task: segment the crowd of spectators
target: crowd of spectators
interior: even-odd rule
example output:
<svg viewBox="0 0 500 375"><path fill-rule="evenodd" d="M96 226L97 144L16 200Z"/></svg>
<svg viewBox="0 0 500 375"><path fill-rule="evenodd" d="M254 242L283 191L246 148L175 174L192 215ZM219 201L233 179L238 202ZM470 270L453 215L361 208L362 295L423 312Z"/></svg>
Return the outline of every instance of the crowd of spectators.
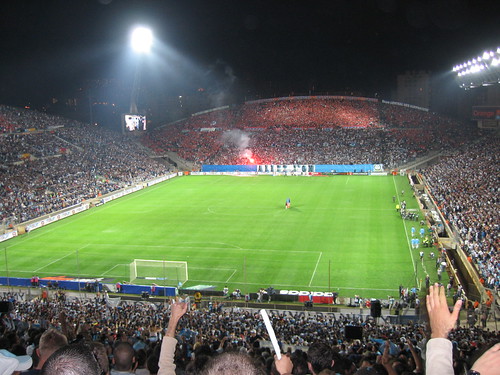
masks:
<svg viewBox="0 0 500 375"><path fill-rule="evenodd" d="M247 164L242 148L250 150L260 164L316 163L325 164L382 163L389 167L433 149L447 150L451 147L464 147L448 154L442 161L422 172L433 196L447 220L458 229L464 250L478 269L485 286L499 289L500 274L498 226L500 209L498 200L499 152L498 137L489 137L464 146L467 139L465 132L449 132L457 126L450 120L426 112L362 100L322 99L264 101L194 116L186 122L163 128L143 141L156 152L175 151L182 157L203 164ZM0 106L0 142L0 164L0 209L3 218L13 216L25 221L112 191L135 182L142 181L167 173L166 167L153 161L142 147L120 135L36 112ZM33 357L34 369L47 359L39 349L42 333L54 329L64 335L67 342L84 342L99 346L105 354L100 367L104 374L117 360L119 343L128 343L134 350L134 373L139 374L157 374L164 327L170 313L168 305L147 303L112 305L99 296L92 300L65 299L60 293L57 299L40 299L32 301L12 301L13 311L1 315L0 347L18 355L28 354ZM332 353L333 371L341 374L364 373L389 374L380 359L389 347L390 366L397 374L424 373L421 361L426 358L427 326L417 322L400 325L380 325L353 315L310 314L283 312L272 315L272 323L284 351L288 353L293 363L293 374L316 373L308 367L309 353L324 345ZM209 367L213 358L223 353L245 353L268 374L280 373L268 344L269 337L258 312L247 309L225 309L213 302L203 309L195 309L179 321L175 359L178 373L197 374ZM450 333L456 371L466 362L469 368L473 359L481 350L500 340L498 332L463 325ZM346 325L363 326L363 337L355 340L345 339ZM237 129L237 137L221 136Z"/></svg>
<svg viewBox="0 0 500 375"><path fill-rule="evenodd" d="M22 108L0 105L0 134L16 132L17 133L35 129L39 130L65 126L78 126L78 122L74 120L70 120L62 117L48 114L27 108Z"/></svg>
<svg viewBox="0 0 500 375"><path fill-rule="evenodd" d="M38 131L0 135L0 162L3 166L0 170L0 219L15 217L17 222L24 222L79 203L87 199L93 199L131 184L150 179L168 173L168 168L150 158L142 146L119 134L68 121L65 127L59 127L60 119L56 117L55 128L49 131ZM37 113L30 117L36 119L48 127L54 117ZM23 110L22 114L29 113Z"/></svg>
<svg viewBox="0 0 500 375"><path fill-rule="evenodd" d="M194 116L186 120L163 127L143 138L143 143L159 155L171 151L185 159L198 164L295 164L381 164L390 169L433 150L441 150L462 145L471 135L471 130L459 125L456 121L421 110L358 98L333 98L289 98L251 102L229 108L220 109ZM239 132L245 140L240 141L227 133ZM249 154L254 160L250 161Z"/></svg>
<svg viewBox="0 0 500 375"><path fill-rule="evenodd" d="M35 134L25 133L11 133L0 137L0 163L6 165L15 163L30 158L41 158L53 156L65 151L61 144L61 141L48 132L40 132Z"/></svg>
<svg viewBox="0 0 500 375"><path fill-rule="evenodd" d="M378 103L374 101L363 100L359 98L313 98L289 98L274 100L266 100L250 102L240 108L237 114L237 120L235 124L238 127L262 127L266 128L276 126L295 127L295 126L316 128L321 127L337 127L358 128L379 127L379 118Z"/></svg>
<svg viewBox="0 0 500 375"><path fill-rule="evenodd" d="M244 164L291 164L295 163L306 164L355 164L376 163L393 164L397 161L404 161L416 155L408 149L402 138L397 146L394 139L387 138L387 132L375 129L366 129L362 132L352 129L341 128L328 130L313 128L308 129L294 128L270 128L264 130L253 132L248 137L248 142L244 148L238 141L226 136L228 132L215 131L209 132L191 130L187 132L183 132L178 129L170 129L163 134L169 145L165 148L153 146L156 152L160 154L169 151L173 151L183 158L193 161L199 165L206 164L239 165ZM383 151L387 148L391 148L394 152L389 156ZM249 161L249 156L253 157L255 162ZM155 142L159 142L158 137L150 136L155 138Z"/></svg>
<svg viewBox="0 0 500 375"><path fill-rule="evenodd" d="M438 163L422 171L430 188L431 193L447 221L457 228L462 244L462 248L472 262L476 265L486 287L500 289L500 257L498 249L500 248L499 226L500 220L500 187L498 183L498 178L500 174L500 149L498 136L490 135L459 150L452 152Z"/></svg>
<svg viewBox="0 0 500 375"><path fill-rule="evenodd" d="M5 349L17 355L29 355L33 357L33 367L37 368L40 358L41 337L43 333L54 329L67 338L62 342L85 343L89 346L100 345L108 368L113 365L117 346L126 343L132 347L135 360L133 374L157 374L162 337L168 336L164 329L170 314L169 303L121 302L118 306L105 303L105 298L98 296L94 299L82 300L58 295L55 299L37 299L30 301L15 301L12 297L13 309L1 316L0 349ZM342 374L351 374L365 367L372 367L376 374L386 374L377 359L386 348L391 358L390 363L396 374L423 373L422 361L426 358L425 349L429 334L427 324L414 322L406 324L378 324L372 319L364 319L355 315L337 315L284 311L271 314L271 321L283 351L291 357L294 369L293 374L311 373L307 363L310 359L310 353L320 345L327 350L327 357L334 361L333 371ZM275 374L274 361L267 331L259 312L251 309L226 308L213 302L209 307L194 309L178 322L175 337L178 343L174 358L178 374L199 374L211 359L223 353L236 353L250 355L253 361L261 366L264 374ZM500 340L499 332L464 326L456 329L450 334L457 370L464 362L470 367L471 359L483 349ZM362 337L351 339L345 337L345 327L351 325L362 326Z"/></svg>

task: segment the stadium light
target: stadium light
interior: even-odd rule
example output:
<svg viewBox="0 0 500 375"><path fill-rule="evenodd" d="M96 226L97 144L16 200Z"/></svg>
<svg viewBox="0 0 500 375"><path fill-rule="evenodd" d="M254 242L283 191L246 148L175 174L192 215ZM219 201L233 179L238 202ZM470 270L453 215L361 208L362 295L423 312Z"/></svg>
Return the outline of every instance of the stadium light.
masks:
<svg viewBox="0 0 500 375"><path fill-rule="evenodd" d="M131 38L131 46L134 51L141 54L150 52L153 42L153 35L152 31L148 28L144 27L137 27L132 31Z"/></svg>
<svg viewBox="0 0 500 375"><path fill-rule="evenodd" d="M492 85L500 83L500 46L495 49L487 50L483 50L482 54L470 58L459 64L454 65L452 69L455 75L459 86L468 89L476 87Z"/></svg>
<svg viewBox="0 0 500 375"><path fill-rule="evenodd" d="M130 38L130 44L131 48L138 56L136 63L134 79L131 94L129 113L127 114L122 114L122 130L124 133L126 128L130 131L141 128L145 129L146 120L145 116L139 116L141 115L138 110L138 100L141 77L141 67L143 60L142 56L149 54L150 51L153 44L154 39L152 30L143 26L138 26L131 31ZM131 119L128 123L127 119ZM131 127L127 125L132 124Z"/></svg>

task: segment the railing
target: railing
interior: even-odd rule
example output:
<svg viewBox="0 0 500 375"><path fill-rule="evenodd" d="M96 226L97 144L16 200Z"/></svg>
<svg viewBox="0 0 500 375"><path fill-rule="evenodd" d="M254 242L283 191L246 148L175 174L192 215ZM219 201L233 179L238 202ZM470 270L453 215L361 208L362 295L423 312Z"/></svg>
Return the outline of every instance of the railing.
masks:
<svg viewBox="0 0 500 375"><path fill-rule="evenodd" d="M480 281L479 273L476 267L468 261L467 257L461 247L463 242L458 230L454 225L447 222L432 195L430 191L429 185L422 175L418 175L419 180L423 182L424 190L433 206L433 210L437 212L442 222L446 232L449 236L449 240L452 245L451 249L456 257L453 258L460 261L461 265L454 265L448 258L447 261L448 265L453 269L453 274L457 275L457 268L460 268L460 271L467 270L465 275L463 271L459 274L475 289L476 293L472 293L480 297L482 304L488 299L483 285ZM447 253L447 258L449 257Z"/></svg>

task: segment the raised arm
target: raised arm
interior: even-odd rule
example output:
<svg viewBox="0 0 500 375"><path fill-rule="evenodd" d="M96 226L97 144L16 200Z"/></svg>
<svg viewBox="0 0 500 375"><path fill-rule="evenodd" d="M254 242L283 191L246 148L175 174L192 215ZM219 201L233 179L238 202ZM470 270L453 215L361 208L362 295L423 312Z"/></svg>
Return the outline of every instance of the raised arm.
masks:
<svg viewBox="0 0 500 375"><path fill-rule="evenodd" d="M180 319L187 311L187 304L183 302L174 302L171 306L171 313L165 336L163 339L159 361L159 368L158 375L175 375L175 370L174 357L177 341L175 338L175 334L178 323Z"/></svg>
<svg viewBox="0 0 500 375"><path fill-rule="evenodd" d="M408 346L412 354L416 367L415 371L419 373L422 373L423 371L423 367L422 360L420 356L416 350L411 340L409 339L407 340Z"/></svg>
<svg viewBox="0 0 500 375"><path fill-rule="evenodd" d="M67 317L64 311L65 310L61 310L59 314L59 321L61 325L61 330L64 335L68 338L68 342L74 339L76 335L75 334L75 330L70 328L69 323L68 325Z"/></svg>
<svg viewBox="0 0 500 375"><path fill-rule="evenodd" d="M450 313L446 298L444 287L437 284L429 286L429 294L426 299L429 318L431 329L431 338L427 344L426 359L426 375L454 375L453 363L452 344L448 339L449 332L455 327L462 303L459 298L456 303L452 312Z"/></svg>
<svg viewBox="0 0 500 375"><path fill-rule="evenodd" d="M397 375L397 373L392 366L391 359L390 361L389 351L391 344L391 343L388 339L385 343L384 351L381 360L381 362L384 367L389 375Z"/></svg>
<svg viewBox="0 0 500 375"><path fill-rule="evenodd" d="M443 286L436 284L429 287L429 295L427 295L427 308L431 329L431 338L443 338L447 339L450 331L455 327L462 304L462 300L458 299L451 314L447 304L445 291Z"/></svg>
<svg viewBox="0 0 500 375"><path fill-rule="evenodd" d="M166 336L174 338L178 322L182 316L186 313L188 307L186 303L182 302L176 302L171 305L171 313L169 322L167 327Z"/></svg>

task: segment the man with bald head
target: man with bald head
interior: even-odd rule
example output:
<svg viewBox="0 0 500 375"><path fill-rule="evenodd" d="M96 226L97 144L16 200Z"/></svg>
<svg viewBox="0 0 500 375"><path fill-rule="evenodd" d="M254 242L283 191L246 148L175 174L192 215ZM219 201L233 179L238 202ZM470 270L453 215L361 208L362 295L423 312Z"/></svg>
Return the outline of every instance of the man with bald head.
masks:
<svg viewBox="0 0 500 375"><path fill-rule="evenodd" d="M40 338L39 346L36 350L37 354L39 358L39 361L36 367L23 373L23 375L36 375L41 373L41 370L44 364L51 355L56 351L64 346L68 345L68 341L66 336L60 332L55 329L51 328L44 332Z"/></svg>
<svg viewBox="0 0 500 375"><path fill-rule="evenodd" d="M135 373L136 363L135 352L132 346L129 342L122 341L117 343L113 351L113 368L110 373L112 375L120 375L133 374Z"/></svg>

